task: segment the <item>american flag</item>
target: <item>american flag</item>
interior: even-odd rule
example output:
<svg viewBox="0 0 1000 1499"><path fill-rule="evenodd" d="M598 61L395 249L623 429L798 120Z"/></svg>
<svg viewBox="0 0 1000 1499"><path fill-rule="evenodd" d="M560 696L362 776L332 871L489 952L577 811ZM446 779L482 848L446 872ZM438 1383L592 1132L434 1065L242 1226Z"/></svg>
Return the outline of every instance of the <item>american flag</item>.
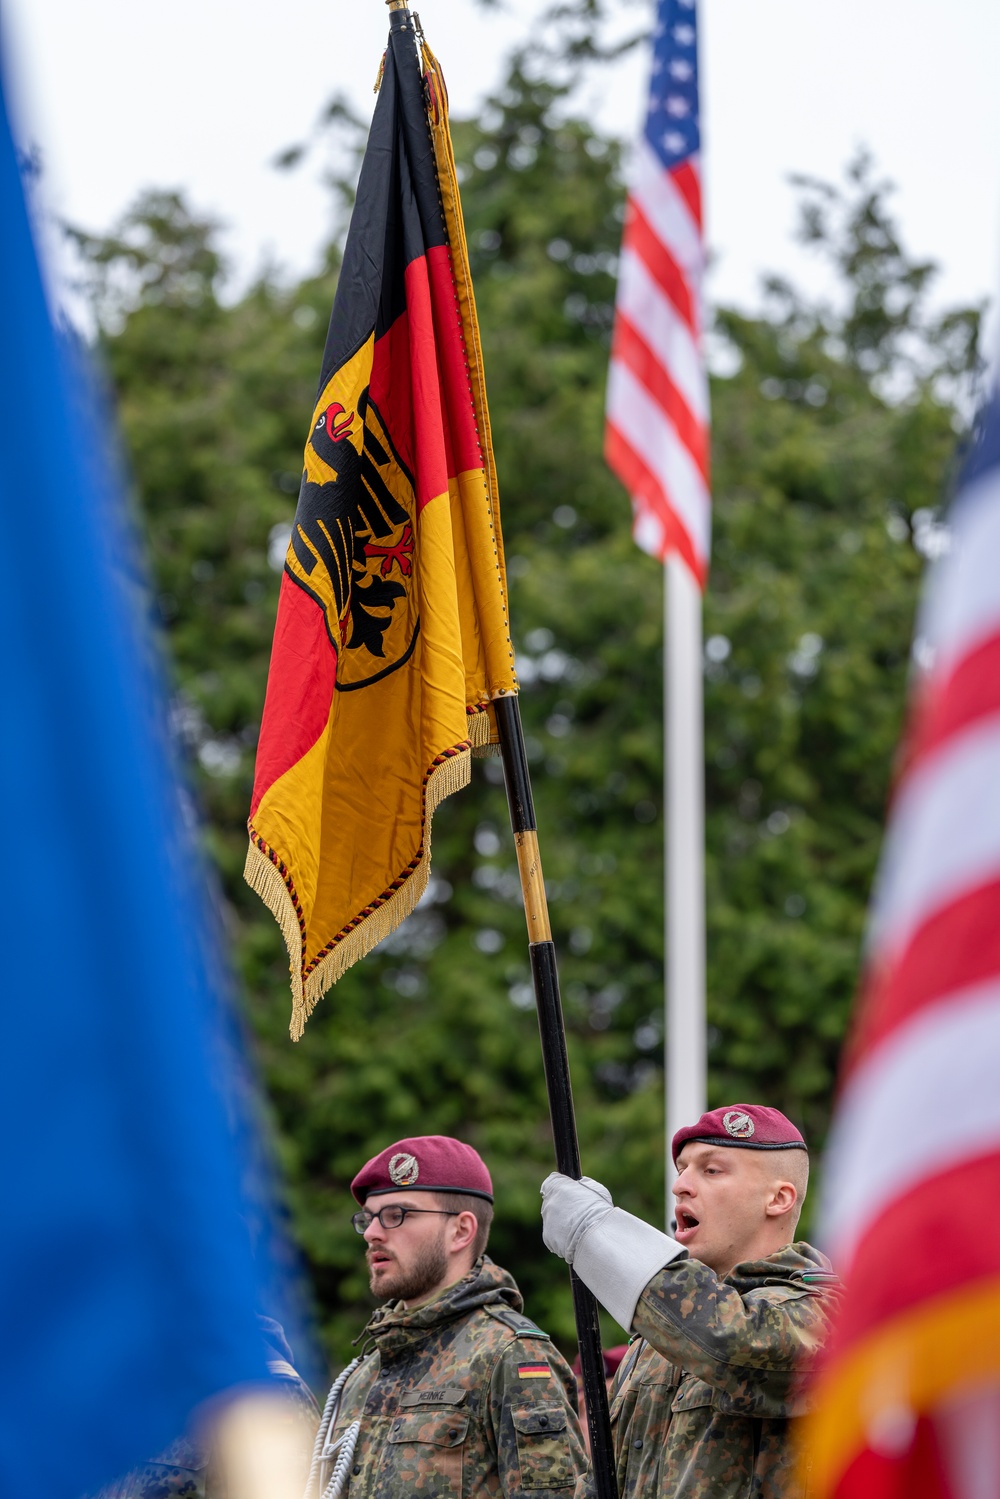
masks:
<svg viewBox="0 0 1000 1499"><path fill-rule="evenodd" d="M707 382L701 349L701 284L703 264L696 0L660 0L655 31L649 104L626 208L607 399L606 459L631 495L636 543L660 560L677 551L704 587L710 545L709 412Z"/></svg>
<svg viewBox="0 0 1000 1499"><path fill-rule="evenodd" d="M950 550L932 573L917 636L923 666L874 901L863 991L825 1168L825 1242L847 1283L844 1308L817 1391L808 1453L818 1494L842 1499L977 1499L1000 1494L1000 397L993 397L952 506Z"/></svg>

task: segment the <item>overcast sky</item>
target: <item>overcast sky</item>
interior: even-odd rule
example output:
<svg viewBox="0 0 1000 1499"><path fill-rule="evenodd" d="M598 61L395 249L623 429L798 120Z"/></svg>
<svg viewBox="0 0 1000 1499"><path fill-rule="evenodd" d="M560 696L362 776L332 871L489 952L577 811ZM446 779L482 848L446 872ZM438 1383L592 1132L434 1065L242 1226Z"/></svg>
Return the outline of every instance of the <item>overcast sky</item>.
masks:
<svg viewBox="0 0 1000 1499"><path fill-rule="evenodd" d="M381 0L150 0L2 0L21 133L42 147L49 201L65 216L91 231L107 228L144 186L183 187L197 208L210 211L228 224L227 250L244 278L270 257L294 274L311 268L328 227L328 204L312 170L279 174L271 164L277 151L307 135L325 101L343 89L367 119L373 106L372 84L387 28ZM752 307L761 272L774 269L816 282L803 253L791 244L793 171L835 178L859 143L870 145L883 172L898 184L897 211L910 248L942 263L939 301L992 299L1000 274L1000 3L988 0L700 0L708 229L715 260L709 294ZM484 10L472 0L417 0L429 39L443 64L456 114L468 110L501 79L505 53L527 34L539 0L512 0L500 10ZM639 125L647 58L636 54L595 81L583 102L609 128L630 137ZM622 14L636 20L643 12L633 2Z"/></svg>

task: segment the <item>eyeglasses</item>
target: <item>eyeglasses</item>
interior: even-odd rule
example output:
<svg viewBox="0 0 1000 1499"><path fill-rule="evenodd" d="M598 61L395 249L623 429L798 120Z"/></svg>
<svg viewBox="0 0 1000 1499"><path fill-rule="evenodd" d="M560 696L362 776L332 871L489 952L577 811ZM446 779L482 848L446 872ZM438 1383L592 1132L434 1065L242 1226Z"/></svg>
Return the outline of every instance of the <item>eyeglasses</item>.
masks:
<svg viewBox="0 0 1000 1499"><path fill-rule="evenodd" d="M459 1216L456 1211L417 1209L412 1207L389 1205L374 1213L366 1208L352 1215L351 1222L357 1234L363 1235L372 1222L377 1218L382 1228L387 1230L400 1227L408 1214L423 1214L443 1216Z"/></svg>

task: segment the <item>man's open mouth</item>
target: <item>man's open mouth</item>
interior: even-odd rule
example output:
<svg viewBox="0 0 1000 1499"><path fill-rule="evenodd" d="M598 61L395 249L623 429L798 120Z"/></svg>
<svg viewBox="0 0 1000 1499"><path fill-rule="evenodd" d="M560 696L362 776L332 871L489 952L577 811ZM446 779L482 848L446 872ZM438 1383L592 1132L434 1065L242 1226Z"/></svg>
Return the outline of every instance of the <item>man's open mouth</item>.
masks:
<svg viewBox="0 0 1000 1499"><path fill-rule="evenodd" d="M392 1256L386 1253L378 1251L368 1253L368 1263L371 1268L377 1268L392 1263Z"/></svg>
<svg viewBox="0 0 1000 1499"><path fill-rule="evenodd" d="M688 1208L678 1207L675 1214L677 1226L677 1239L682 1240L684 1236L694 1231L699 1225L699 1220Z"/></svg>

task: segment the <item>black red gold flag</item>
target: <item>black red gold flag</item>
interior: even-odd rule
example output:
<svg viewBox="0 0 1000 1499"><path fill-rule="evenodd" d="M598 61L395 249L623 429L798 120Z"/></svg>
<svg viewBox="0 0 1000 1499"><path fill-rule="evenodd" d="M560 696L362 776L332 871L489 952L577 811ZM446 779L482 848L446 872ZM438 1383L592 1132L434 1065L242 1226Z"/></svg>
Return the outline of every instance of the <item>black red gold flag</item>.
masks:
<svg viewBox="0 0 1000 1499"><path fill-rule="evenodd" d="M283 573L252 798L246 877L278 919L289 950L295 1039L322 993L412 910L428 883L432 813L443 797L468 783L472 751L497 740L491 700L517 690L508 622L503 547L479 336L443 82L436 60L404 21L392 29L335 298L292 533Z"/></svg>

